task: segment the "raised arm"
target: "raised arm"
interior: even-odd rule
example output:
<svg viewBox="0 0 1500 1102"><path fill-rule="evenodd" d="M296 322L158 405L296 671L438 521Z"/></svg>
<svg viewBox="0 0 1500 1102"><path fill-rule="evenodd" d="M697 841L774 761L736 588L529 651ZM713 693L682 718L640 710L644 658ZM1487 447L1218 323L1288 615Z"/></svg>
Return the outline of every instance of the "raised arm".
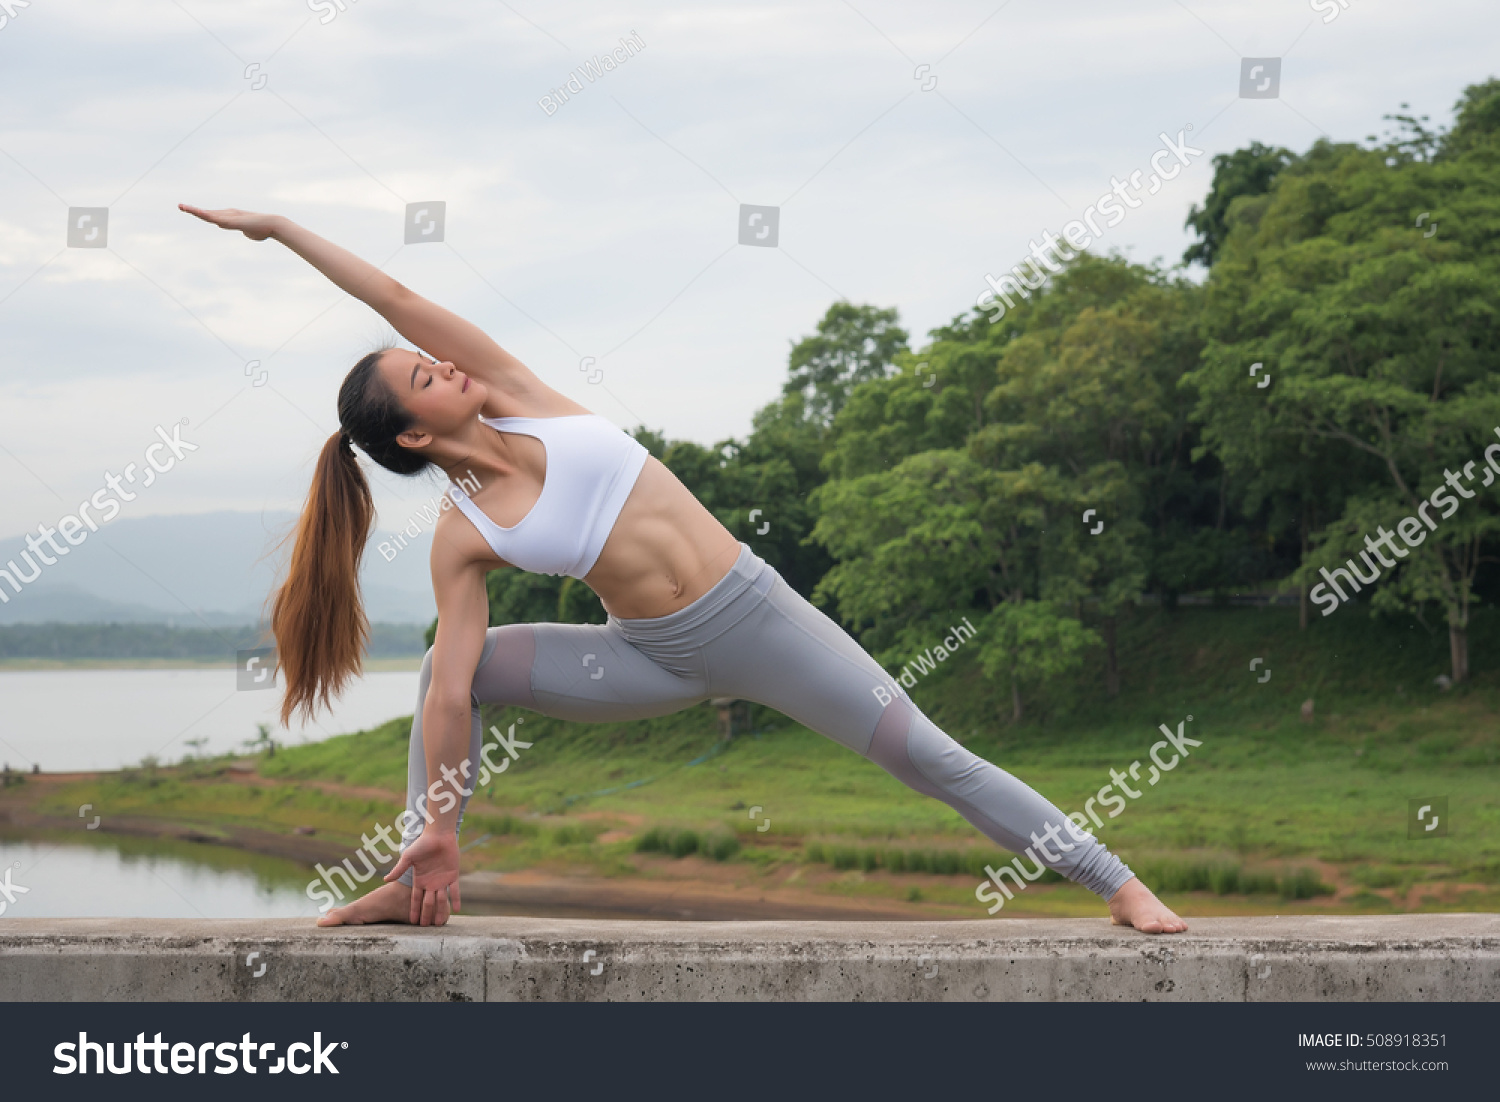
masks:
<svg viewBox="0 0 1500 1102"><path fill-rule="evenodd" d="M276 239L301 257L339 287L380 313L403 338L440 360L448 360L489 387L523 400L535 399L551 391L531 370L503 349L477 326L420 296L372 264L281 215L255 213L235 209L207 210L180 203L179 208L219 227L241 232L253 240Z"/></svg>

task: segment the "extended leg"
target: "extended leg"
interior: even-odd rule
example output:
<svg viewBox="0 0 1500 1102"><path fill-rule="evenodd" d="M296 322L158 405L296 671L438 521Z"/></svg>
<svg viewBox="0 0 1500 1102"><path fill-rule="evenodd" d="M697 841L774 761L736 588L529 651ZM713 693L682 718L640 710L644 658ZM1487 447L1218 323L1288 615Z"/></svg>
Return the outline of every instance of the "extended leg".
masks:
<svg viewBox="0 0 1500 1102"><path fill-rule="evenodd" d="M844 630L794 592L779 576L762 603L730 631L707 643L708 668L715 692L763 702L871 759L911 788L946 802L994 842L1018 854L1035 853L1035 866L1026 879L1036 879L1045 865L1111 901L1134 877L1130 870L1092 836L1075 831L1063 812L1020 780L970 752L932 724L868 654Z"/></svg>

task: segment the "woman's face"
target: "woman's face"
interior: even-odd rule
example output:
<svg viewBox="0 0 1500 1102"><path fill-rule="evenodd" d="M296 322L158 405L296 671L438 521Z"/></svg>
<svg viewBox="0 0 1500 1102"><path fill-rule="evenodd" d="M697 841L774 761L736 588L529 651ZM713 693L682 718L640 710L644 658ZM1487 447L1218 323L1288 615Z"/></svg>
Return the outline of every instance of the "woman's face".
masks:
<svg viewBox="0 0 1500 1102"><path fill-rule="evenodd" d="M472 425L487 397L485 386L460 371L450 362L438 362L425 355L406 349L391 349L382 355L377 367L383 379L402 404L416 419L415 431L437 437L450 435Z"/></svg>

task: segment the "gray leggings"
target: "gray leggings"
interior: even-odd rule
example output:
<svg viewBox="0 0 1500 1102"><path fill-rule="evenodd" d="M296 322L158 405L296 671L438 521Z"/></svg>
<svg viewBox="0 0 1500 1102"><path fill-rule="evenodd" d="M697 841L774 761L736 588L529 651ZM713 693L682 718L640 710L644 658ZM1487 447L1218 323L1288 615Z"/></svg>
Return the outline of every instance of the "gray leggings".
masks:
<svg viewBox="0 0 1500 1102"><path fill-rule="evenodd" d="M479 762L483 731L479 704L512 705L573 722L621 721L670 714L717 695L764 703L871 760L911 788L945 802L997 844L1019 855L1030 846L1038 860L1108 900L1134 874L1093 837L1076 830L1059 809L1016 778L968 751L934 725L888 675L845 631L795 592L775 570L743 544L735 565L711 590L686 607L660 618L624 620L611 616L605 625L515 624L490 628L472 685L473 719L468 761ZM431 650L422 666L409 749L406 848L424 828L418 800L428 788L420 719L431 672ZM409 868L400 880L410 886L413 874Z"/></svg>

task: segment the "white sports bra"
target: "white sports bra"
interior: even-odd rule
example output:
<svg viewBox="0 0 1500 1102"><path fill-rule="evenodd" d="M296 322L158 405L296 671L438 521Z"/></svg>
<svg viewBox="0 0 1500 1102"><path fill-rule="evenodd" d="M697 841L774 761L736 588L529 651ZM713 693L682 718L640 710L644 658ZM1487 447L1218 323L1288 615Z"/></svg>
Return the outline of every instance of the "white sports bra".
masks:
<svg viewBox="0 0 1500 1102"><path fill-rule="evenodd" d="M546 469L541 493L531 511L515 525L506 529L492 521L458 484L451 481L447 493L481 533L499 558L529 572L583 578L595 563L649 454L644 445L598 414L578 414L543 418L511 417L478 419L497 430L533 436L542 442L546 453Z"/></svg>

